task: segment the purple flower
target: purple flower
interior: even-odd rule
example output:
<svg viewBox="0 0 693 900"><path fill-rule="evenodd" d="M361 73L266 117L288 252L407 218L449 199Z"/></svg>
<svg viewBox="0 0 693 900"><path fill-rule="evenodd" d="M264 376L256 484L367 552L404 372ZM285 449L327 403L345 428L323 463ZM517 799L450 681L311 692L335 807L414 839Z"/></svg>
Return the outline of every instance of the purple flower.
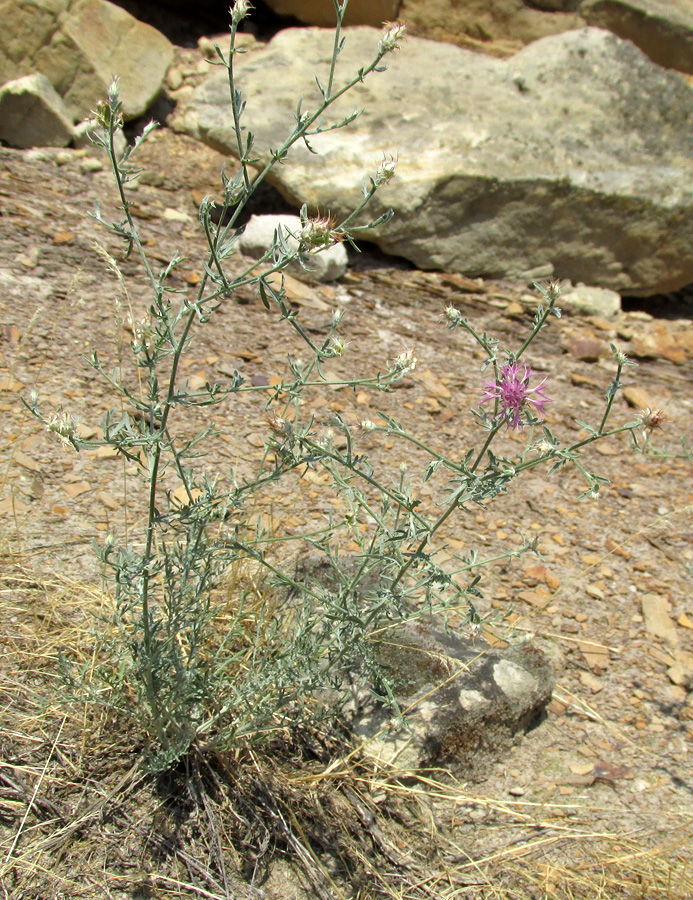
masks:
<svg viewBox="0 0 693 900"><path fill-rule="evenodd" d="M530 379L537 377L527 363L508 362L500 369L498 381L486 381L483 386L485 393L481 403L493 400L499 400L498 420L506 419L508 427L518 429L523 426L521 414L528 404L532 404L538 417L543 417L544 405L552 400L545 395L543 389L546 378L533 388L529 386Z"/></svg>

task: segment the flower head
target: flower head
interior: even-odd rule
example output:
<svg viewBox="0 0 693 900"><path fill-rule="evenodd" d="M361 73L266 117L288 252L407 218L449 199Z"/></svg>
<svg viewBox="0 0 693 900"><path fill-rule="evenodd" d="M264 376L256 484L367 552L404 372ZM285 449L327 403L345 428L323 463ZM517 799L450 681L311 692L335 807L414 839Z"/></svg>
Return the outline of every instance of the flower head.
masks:
<svg viewBox="0 0 693 900"><path fill-rule="evenodd" d="M445 309L444 314L444 318L448 323L449 327L453 328L458 325L462 319L461 313L452 305L448 305Z"/></svg>
<svg viewBox="0 0 693 900"><path fill-rule="evenodd" d="M337 357L343 356L349 343L341 338L338 337L333 339L330 348L332 355Z"/></svg>
<svg viewBox="0 0 693 900"><path fill-rule="evenodd" d="M494 400L499 400L498 416L501 420L506 419L508 427L518 429L523 426L521 415L527 408L527 404L532 404L537 414L543 418L544 405L552 400L545 395L543 388L546 378L537 385L530 388L529 383L531 378L537 377L527 363L508 362L500 370L498 381L486 381L483 386L485 393L482 403Z"/></svg>
<svg viewBox="0 0 693 900"><path fill-rule="evenodd" d="M344 234L336 229L336 223L331 215L303 219L301 232L298 236L301 252L320 251L328 248L344 240Z"/></svg>

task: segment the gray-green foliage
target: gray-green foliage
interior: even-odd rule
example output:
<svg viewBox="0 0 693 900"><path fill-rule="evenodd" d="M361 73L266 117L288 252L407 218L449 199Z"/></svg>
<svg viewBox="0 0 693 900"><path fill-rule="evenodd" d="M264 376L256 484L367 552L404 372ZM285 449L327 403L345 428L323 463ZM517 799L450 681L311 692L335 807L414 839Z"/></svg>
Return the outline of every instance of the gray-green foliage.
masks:
<svg viewBox="0 0 693 900"><path fill-rule="evenodd" d="M323 102L310 112L297 105L294 127L262 171L253 170L253 133L243 127L245 107L235 79L236 33L249 4L239 1L233 6L229 51L217 47L217 64L227 68L240 167L235 178L223 174L220 208L207 196L199 208L200 227L206 245L202 279L193 297L172 288L170 277L182 260L176 255L162 271L155 272L133 216L125 186L138 174L131 159L153 125L120 157L113 144L121 119L117 82L98 111L94 140L108 152L123 218L109 223L96 208L95 217L123 240L127 254L138 254L152 296L147 318L135 324L131 352L141 378L130 384L121 371L107 372L96 353L89 360L127 410L106 416L100 442L85 442L78 437L68 413L44 419L34 395L29 405L48 427L75 448L106 443L138 469L148 488L145 534L121 544L109 537L99 552L114 586L115 612L102 643L101 677L111 689L91 694L143 722L151 741L150 766L163 770L194 745L256 739L292 721L297 725L324 710L336 710L344 698L344 671L362 675L397 710L392 685L377 663L377 639L391 624L429 609L463 608L467 623L478 628L479 569L493 560L537 550L533 541L486 560L473 552L459 560L454 574L437 564L434 539L440 526L456 511L484 507L529 468L575 464L586 476L589 494L596 494L602 479L582 467L578 451L588 443L637 426L636 422L608 431L606 424L625 359L617 354L618 369L600 425L584 440L565 448L525 405L521 409L528 445L516 460L494 455L491 444L510 419L501 397L495 395L493 412L475 411L483 446L443 457L385 413L354 430L337 414L324 423L304 415L301 396L324 385L369 386L384 393L416 366L415 355L406 350L373 375L346 381L330 380L330 362L348 350L339 333L340 315L334 314L326 338L316 343L271 275L297 260L309 267L311 253L379 224L355 225L373 193L394 175L394 161L386 159L364 185L362 202L343 223L312 217L304 207L298 246L293 249L280 227L270 251L239 274L229 276L225 262L234 254L241 229L236 225L247 202L275 164L285 161L293 144L352 121L326 122L324 116L335 99L374 73L383 71L382 58L396 47L400 29L389 29L381 38L374 60L337 88L338 58L344 39L340 26L347 3L335 1L338 22L328 76L318 80ZM264 305L278 314L277 339L287 327L302 339L303 359L288 358L289 375L266 403L270 414L266 452L254 478L233 480L231 488L202 472L198 463L212 429L184 439L178 426L188 408L213 407L241 392L257 392L239 376L194 390L181 383L181 364L198 330L213 321L216 310L247 285L255 285ZM302 539L329 560L330 578L302 577L277 565L276 545L289 537L252 527L245 510L249 499L280 479L288 479L309 467L324 469L347 511ZM441 510L434 518L421 511L406 470L378 473L358 447L360 433L377 433L415 446L431 458L423 480L445 473ZM505 365L517 363L557 309L557 292L552 286L539 307L532 331L516 352L503 351L452 308L445 311L449 328L465 328L485 351L495 383L501 384ZM224 606L222 586L230 568L246 559L265 569L294 601L276 616L269 591L263 601L238 589L233 604ZM165 491L161 479L172 468L184 487L184 499ZM339 555L344 536L359 543L355 563ZM226 616L221 630L217 619L223 609Z"/></svg>

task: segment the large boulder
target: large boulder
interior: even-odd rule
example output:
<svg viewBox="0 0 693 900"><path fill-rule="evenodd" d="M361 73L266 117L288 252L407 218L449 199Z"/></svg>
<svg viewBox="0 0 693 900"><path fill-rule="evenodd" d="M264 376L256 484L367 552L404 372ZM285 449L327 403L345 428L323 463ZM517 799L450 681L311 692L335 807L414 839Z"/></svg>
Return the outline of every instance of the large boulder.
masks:
<svg viewBox="0 0 693 900"><path fill-rule="evenodd" d="M660 65L693 74L693 3L689 0L585 0L580 7L580 13L590 25L605 28L634 43L654 61Z"/></svg>
<svg viewBox="0 0 693 900"><path fill-rule="evenodd" d="M113 76L118 74L125 118L142 115L161 89L166 72L173 59L173 45L152 27L140 22L124 10L103 0L0 0L0 83L37 73L45 75L62 98L73 119L77 121L86 118L99 100L104 99Z"/></svg>
<svg viewBox="0 0 693 900"><path fill-rule="evenodd" d="M420 268L458 271L470 276L513 277L549 264L556 276L639 296L674 290L693 281L693 143L692 139L693 89L679 74L657 66L631 43L601 29L587 28L536 41L507 61L420 39L408 39L389 61L389 72L372 76L334 106L324 118L332 122L362 106L366 111L348 128L310 137L317 156L301 145L271 175L289 201L343 217L361 201L364 176L375 171L386 153L399 156L397 176L380 190L367 213L372 218L392 206L396 216L371 236L385 251L408 258ZM316 102L315 73L324 74L332 50L332 32L307 28L282 31L266 47L247 54L239 67L238 82L248 103L244 123L257 136L253 151L264 165L292 127L297 98L304 95L304 111ZM214 74L197 89L177 126L225 152L237 152L224 71ZM350 29L337 73L341 83L374 55L379 33L369 28Z"/></svg>
<svg viewBox="0 0 693 900"><path fill-rule="evenodd" d="M325 27L334 27L336 23L334 0L266 0L267 5L278 15L293 17L306 24ZM399 0L349 0L344 21L345 25L372 25L378 28L383 22L395 20L400 5Z"/></svg>
<svg viewBox="0 0 693 900"><path fill-rule="evenodd" d="M0 88L0 139L15 148L28 148L38 146L66 146L73 138L73 126L62 100L46 77L38 74L23 77L7 83Z"/></svg>

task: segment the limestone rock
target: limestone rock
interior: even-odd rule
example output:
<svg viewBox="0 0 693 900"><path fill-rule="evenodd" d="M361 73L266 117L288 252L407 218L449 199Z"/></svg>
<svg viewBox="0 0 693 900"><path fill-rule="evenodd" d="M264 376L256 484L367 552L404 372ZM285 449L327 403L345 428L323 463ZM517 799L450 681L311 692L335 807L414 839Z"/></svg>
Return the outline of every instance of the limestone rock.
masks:
<svg viewBox="0 0 693 900"><path fill-rule="evenodd" d="M279 15L293 17L306 24L323 27L334 27L336 23L334 0L266 0L268 6ZM398 10L399 0L350 0L344 20L344 25L370 25L378 27L384 22L395 20Z"/></svg>
<svg viewBox="0 0 693 900"><path fill-rule="evenodd" d="M166 72L173 58L173 47L167 39L152 27L137 20L123 9L104 0L0 0L0 20L4 23L0 35L0 82L36 73L45 75L62 98L74 121L85 118L100 100L104 99L113 76L118 74L125 118L132 118L142 114L160 91Z"/></svg>
<svg viewBox="0 0 693 900"><path fill-rule="evenodd" d="M380 637L372 642L374 660L387 676L405 721L393 724L390 706L378 701L368 686L364 690L363 673L352 670L344 672L345 682L354 684L354 698L347 712L354 735L362 742L364 751L384 764L407 770L443 766L464 778L482 780L490 764L501 756L521 734L538 722L551 697L555 681L552 665L541 649L530 642L497 650L480 641L448 631L439 618L425 614L381 630ZM359 558L339 557L340 577L326 558L315 554L297 564L294 581L307 584L312 592L333 591L344 578L352 580L364 562ZM375 567L354 592L362 598L375 591L382 597L383 584Z"/></svg>
<svg viewBox="0 0 693 900"><path fill-rule="evenodd" d="M370 219L393 207L396 216L371 237L385 251L405 257L420 268L462 272L473 277L501 278L549 265L557 277L639 295L673 291L693 280L693 144L691 137L693 90L679 74L658 67L632 44L600 29L587 28L536 41L508 60L498 60L449 45L411 38L388 60L389 72L373 76L329 110L328 123L364 106L365 112L348 128L311 137L317 156L298 145L271 177L289 201L343 217L359 203L364 176L374 172L386 153L400 156L396 177L380 190L367 212ZM254 150L264 164L292 126L298 96L304 95L304 111L316 102L315 73L325 75L333 39L331 31L307 28L281 31L267 46L240 60L238 82L248 103L244 124L256 134ZM212 75L197 90L179 120L179 128L230 154L236 149L224 72ZM341 53L337 79L345 80L374 55L379 33L369 28L353 28Z"/></svg>
<svg viewBox="0 0 693 900"><path fill-rule="evenodd" d="M25 148L44 146L64 147L71 141L73 134L72 124L67 109L47 78L39 74L33 74L9 82L0 87L0 138L12 147Z"/></svg>
<svg viewBox="0 0 693 900"><path fill-rule="evenodd" d="M499 650L484 646L468 638L447 632L439 621L426 617L391 630L377 649L378 661L396 682L396 698L402 710L408 710L403 729L387 727L392 714L386 708L372 701L354 717L352 727L356 735L367 741L364 750L385 764L393 763L404 769L444 767L463 778L482 780L491 764L506 752L519 735L538 722L551 697L554 686L553 670L543 652L531 643Z"/></svg>
<svg viewBox="0 0 693 900"><path fill-rule="evenodd" d="M240 251L250 257L261 258L272 245L276 228L281 226L290 246L294 247L298 246L298 240L288 235L300 235L302 228L301 220L298 216L284 215L263 215L250 217L239 243ZM337 280L343 276L346 270L348 261L346 250L342 244L336 244L331 247L305 257L305 267L297 263L290 265L286 270L298 280L324 282Z"/></svg>
<svg viewBox="0 0 693 900"><path fill-rule="evenodd" d="M584 0L580 7L580 13L589 24L612 31L620 37L631 41L659 65L693 74L693 4L688 0Z"/></svg>

